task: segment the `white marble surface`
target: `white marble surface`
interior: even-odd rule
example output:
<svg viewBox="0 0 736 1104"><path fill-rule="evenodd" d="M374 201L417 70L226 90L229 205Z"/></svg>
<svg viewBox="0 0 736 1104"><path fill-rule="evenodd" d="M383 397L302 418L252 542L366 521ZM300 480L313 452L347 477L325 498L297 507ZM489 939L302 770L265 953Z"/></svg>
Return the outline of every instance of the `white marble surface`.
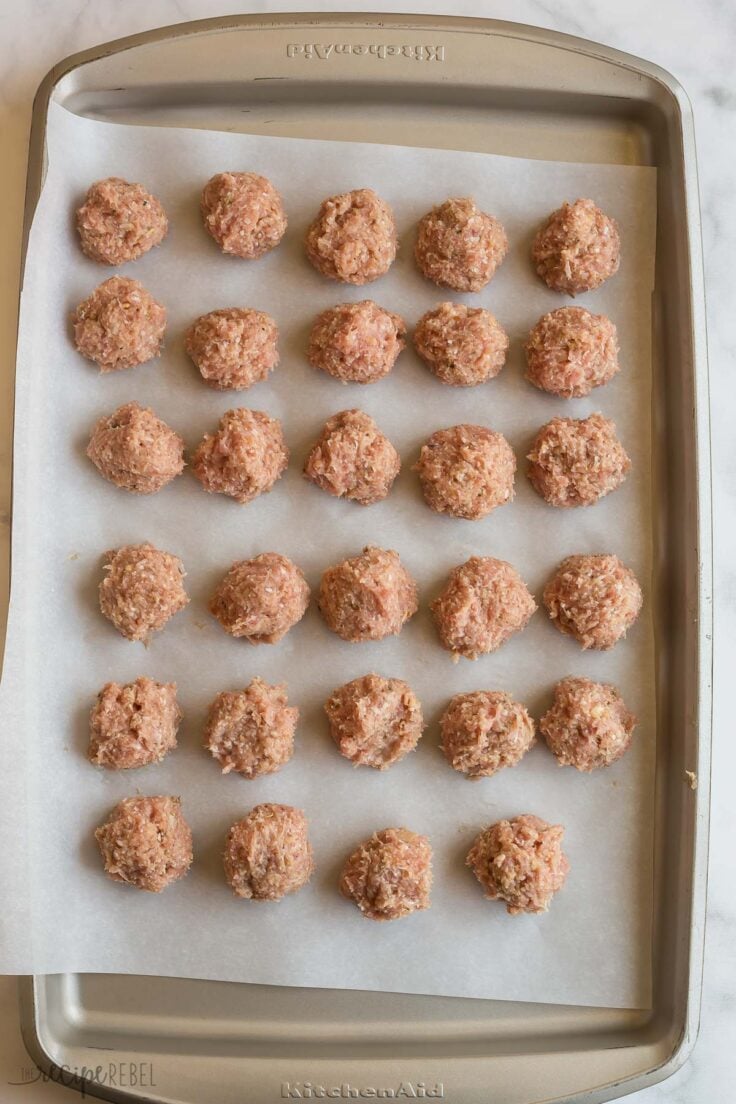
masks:
<svg viewBox="0 0 736 1104"><path fill-rule="evenodd" d="M1 573L7 560L8 483L12 385L11 380L27 136L33 94L42 76L58 58L106 40L173 22L244 11L311 10L418 11L496 17L553 28L609 44L659 63L679 77L694 103L698 141L708 307L713 425L716 609L715 731L712 833L705 985L700 1038L691 1061L668 1082L630 1097L639 1104L727 1104L736 1097L736 890L732 843L736 827L732 774L736 769L736 750L727 717L729 685L736 660L736 503L736 409L731 258L736 251L736 93L732 66L736 47L736 7L728 0L586 0L585 5L568 0L498 0L384 3L319 0L279 4L224 0L147 0L146 4L99 0L0 0L0 196L0 563ZM12 1087L28 1064L18 1030L14 979L0 979L0 1100L5 1104L38 1104L71 1099L60 1087L46 1083Z"/></svg>

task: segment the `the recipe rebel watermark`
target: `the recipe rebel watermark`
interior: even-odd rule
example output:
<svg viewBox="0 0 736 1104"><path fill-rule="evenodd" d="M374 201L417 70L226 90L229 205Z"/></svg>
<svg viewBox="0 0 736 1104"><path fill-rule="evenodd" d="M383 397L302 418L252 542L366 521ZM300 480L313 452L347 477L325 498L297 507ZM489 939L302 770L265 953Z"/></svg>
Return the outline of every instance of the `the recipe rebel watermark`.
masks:
<svg viewBox="0 0 736 1104"><path fill-rule="evenodd" d="M392 1085L354 1085L348 1082L331 1085L307 1082L281 1082L281 1098L287 1100L316 1100L320 1099L357 1100L419 1100L444 1099L444 1085L440 1082L429 1084L424 1082L402 1081Z"/></svg>
<svg viewBox="0 0 736 1104"><path fill-rule="evenodd" d="M17 1078L7 1080L8 1086L19 1087L50 1082L56 1083L78 1092L83 1100L87 1098L90 1086L123 1089L150 1089L156 1087L153 1063L144 1061L111 1061L94 1067L51 1064L48 1068L41 1069L37 1064L21 1067Z"/></svg>
<svg viewBox="0 0 736 1104"><path fill-rule="evenodd" d="M330 57L347 55L372 57L382 61L392 58L406 58L416 61L445 62L445 45L412 44L354 43L289 43L286 47L287 58L302 58L308 60L328 61Z"/></svg>

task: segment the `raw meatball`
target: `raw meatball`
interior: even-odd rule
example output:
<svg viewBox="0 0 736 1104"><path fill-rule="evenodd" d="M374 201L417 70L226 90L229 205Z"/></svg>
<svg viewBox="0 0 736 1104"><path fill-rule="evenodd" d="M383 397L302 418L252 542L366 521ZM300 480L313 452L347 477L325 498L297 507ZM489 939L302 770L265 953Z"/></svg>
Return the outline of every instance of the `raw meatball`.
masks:
<svg viewBox="0 0 736 1104"><path fill-rule="evenodd" d="M260 411L242 408L227 411L220 420L217 433L205 436L193 455L192 472L208 492L229 495L242 504L248 503L261 494L269 491L287 467L289 456L280 421Z"/></svg>
<svg viewBox="0 0 736 1104"><path fill-rule="evenodd" d="M266 552L252 559L235 562L218 587L209 604L210 611L220 622L225 631L237 638L244 638L251 644L275 644L304 616L309 602L310 590L302 571L288 558L275 552Z"/></svg>
<svg viewBox="0 0 736 1104"><path fill-rule="evenodd" d="M234 771L249 779L276 772L291 759L294 747L294 735L299 714L298 708L289 707L285 684L270 685L259 678L254 678L246 689L239 692L221 692L210 705L205 732L205 746L221 765L223 774Z"/></svg>
<svg viewBox="0 0 736 1104"><path fill-rule="evenodd" d="M444 302L421 318L415 329L413 339L416 352L443 384L461 387L469 387L488 381L499 374L504 365L509 345L508 336L493 315L486 310L448 302Z"/></svg>
<svg viewBox="0 0 736 1104"><path fill-rule="evenodd" d="M537 607L532 596L516 570L507 562L489 557L473 557L452 570L445 588L431 606L442 644L457 660L461 655L470 660L496 650L514 634L524 628Z"/></svg>
<svg viewBox="0 0 736 1104"><path fill-rule="evenodd" d="M610 649L622 638L637 619L643 601L641 589L633 571L625 566L617 556L610 554L574 555L564 560L544 590L543 601L555 626L564 634L573 636L584 649Z"/></svg>
<svg viewBox="0 0 736 1104"><path fill-rule="evenodd" d="M326 422L320 437L311 450L304 465L304 475L319 488L336 497L345 497L363 505L369 505L384 499L389 493L401 467L399 454L391 443L381 432L373 419L360 410L352 409L337 413Z"/></svg>
<svg viewBox="0 0 736 1104"><path fill-rule="evenodd" d="M118 408L113 414L102 418L95 424L86 452L102 476L118 487L139 494L151 494L159 491L184 469L184 443L181 437L150 409L139 406L137 402L131 402Z"/></svg>
<svg viewBox="0 0 736 1104"><path fill-rule="evenodd" d="M329 374L342 382L371 383L389 374L405 344L406 325L401 317L380 307L370 299L359 302L340 304L323 312L315 320L310 334L307 355L312 366Z"/></svg>
<svg viewBox="0 0 736 1104"><path fill-rule="evenodd" d="M555 418L539 430L527 458L530 462L527 474L533 487L550 505L562 507L586 506L594 503L621 485L631 467L631 462L617 435L614 423L598 412L585 419Z"/></svg>
<svg viewBox="0 0 736 1104"><path fill-rule="evenodd" d="M256 259L279 244L287 228L287 218L280 194L269 180L255 173L225 172L212 176L202 192L200 206L205 228L220 247L223 253L246 259Z"/></svg>
<svg viewBox="0 0 736 1104"><path fill-rule="evenodd" d="M322 203L316 218L307 231L306 242L307 257L315 268L326 277L359 286L371 282L386 273L396 257L398 241L393 213L389 205L371 189L365 188L330 197Z"/></svg>
<svg viewBox="0 0 736 1104"><path fill-rule="evenodd" d="M368 545L360 555L343 561L327 569L322 577L318 599L318 606L329 628L343 639L351 643L379 639L399 633L407 620L411 618L418 608L417 585L401 563L398 553Z"/></svg>
<svg viewBox="0 0 736 1104"><path fill-rule="evenodd" d="M103 373L134 367L160 355L166 323L166 308L154 298L138 281L122 276L115 276L101 283L91 295L78 306L72 316L74 338L77 350L86 358L95 362Z"/></svg>
<svg viewBox="0 0 736 1104"><path fill-rule="evenodd" d="M226 308L213 311L198 318L187 331L185 337L185 350L198 369L205 383L216 390L243 390L266 379L279 362L277 324L268 314L254 309Z"/></svg>
<svg viewBox="0 0 736 1104"><path fill-rule="evenodd" d="M603 315L595 315L581 307L563 307L544 315L529 334L525 347L527 366L526 378L536 387L551 394L566 398L584 397L594 388L608 383L619 370L617 333L615 325Z"/></svg>
<svg viewBox="0 0 736 1104"><path fill-rule="evenodd" d="M594 682L586 678L567 677L555 686L553 705L539 722L539 730L561 766L569 765L584 772L607 766L622 757L630 745L637 718L627 708L617 688L613 685Z"/></svg>
<svg viewBox="0 0 736 1104"><path fill-rule="evenodd" d="M336 689L325 704L331 734L342 755L357 765L363 765L382 770L386 769L412 751L421 737L424 726L421 705L408 684L402 680L370 674L354 680Z"/></svg>
<svg viewBox="0 0 736 1104"><path fill-rule="evenodd" d="M224 864L226 880L238 897L261 901L266 900L274 901L299 890L308 882L314 869L313 852L307 833L307 820L302 810L286 805L265 803L254 807L246 817L232 826L229 831L224 852Z"/></svg>
<svg viewBox="0 0 736 1104"><path fill-rule="evenodd" d="M597 288L618 270L620 258L620 239L617 223L605 214L589 199L578 199L571 205L567 203L551 214L534 239L531 256L536 272L551 289L571 296Z"/></svg>
<svg viewBox="0 0 736 1104"><path fill-rule="evenodd" d="M114 880L132 885L140 889L158 893L188 872L193 857L191 831L182 814L180 798L168 796L126 798L115 807L106 823L97 828L95 835L100 848L106 872Z"/></svg>
<svg viewBox="0 0 736 1104"><path fill-rule="evenodd" d="M437 285L464 292L477 292L487 285L508 251L508 241L502 224L494 217L480 210L472 198L450 198L426 214L419 222L415 251L416 262L423 275Z"/></svg>
<svg viewBox="0 0 736 1104"><path fill-rule="evenodd" d="M450 766L474 780L492 775L504 767L515 766L535 742L534 724L524 706L514 701L507 693L498 691L477 691L454 695L440 720L443 752Z"/></svg>
<svg viewBox="0 0 736 1104"><path fill-rule="evenodd" d="M127 640L147 643L152 633L161 630L172 616L187 605L189 600L182 582L185 573L182 562L177 556L159 550L148 542L135 546L126 546L106 553L104 566L105 576L100 584L99 595L101 612Z"/></svg>
<svg viewBox="0 0 736 1104"><path fill-rule="evenodd" d="M162 241L168 231L168 218L159 200L138 183L130 183L120 178L112 177L94 183L87 192L84 204L76 211L76 222L82 250L92 260L110 265L120 265L138 258Z"/></svg>
<svg viewBox="0 0 736 1104"><path fill-rule="evenodd" d="M88 751L88 759L96 765L116 770L140 767L161 761L168 752L177 746L177 731L182 715L177 702L175 683L162 684L145 677L140 677L130 684L107 683L100 692L90 715L90 739Z"/></svg>
<svg viewBox="0 0 736 1104"><path fill-rule="evenodd" d="M467 857L467 863L486 892L488 899L505 901L509 914L546 912L555 893L562 888L569 869L569 863L561 848L564 829L561 825L551 826L540 818L530 814L524 814L509 820L502 820L486 828L476 839Z"/></svg>
<svg viewBox="0 0 736 1104"><path fill-rule="evenodd" d="M432 879L432 850L428 839L405 828L386 828L364 841L348 858L341 874L340 892L356 904L365 917L379 921L398 919L417 911L429 908Z"/></svg>
<svg viewBox="0 0 736 1104"><path fill-rule="evenodd" d="M514 496L515 455L505 438L499 433L482 426L470 425L459 425L435 432L422 447L415 469L418 473L425 501L432 510L458 518L477 520L486 516L494 509L512 500Z"/></svg>

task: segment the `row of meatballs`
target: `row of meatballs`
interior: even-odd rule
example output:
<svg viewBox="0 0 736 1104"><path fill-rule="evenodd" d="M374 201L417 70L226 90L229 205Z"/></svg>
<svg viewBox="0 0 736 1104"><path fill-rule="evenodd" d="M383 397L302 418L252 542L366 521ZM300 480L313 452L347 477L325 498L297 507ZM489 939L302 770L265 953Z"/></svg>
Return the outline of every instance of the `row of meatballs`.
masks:
<svg viewBox="0 0 736 1104"><path fill-rule="evenodd" d="M489 899L504 901L509 914L545 912L566 878L570 866L562 848L563 828L528 813L490 825L479 833L465 859ZM193 860L192 833L183 815L178 796L143 796L123 799L95 833L106 871L113 880L156 893L186 874ZM237 897L258 901L276 901L305 887L316 867L304 811L284 804L260 803L228 830L223 856L225 879ZM432 850L429 839L402 826L378 831L358 845L345 862L338 882L341 893L359 908L364 917L377 921L393 921L429 907L432 882Z"/></svg>
<svg viewBox="0 0 736 1104"><path fill-rule="evenodd" d="M441 643L455 660L493 652L527 624L538 605L513 565L492 557L474 556L451 570L447 583L430 606ZM418 587L395 551L368 546L359 554L329 567L322 576L316 603L328 628L350 644L396 636L418 609ZM637 620L642 604L642 592L634 573L614 554L583 554L566 557L544 589L543 602L553 623L561 633L572 636L585 649L611 649ZM255 645L277 643L307 612L311 590L301 569L285 556L273 551L233 563L210 599L209 610L227 633ZM147 544L123 546L106 554L99 596L101 612L126 639L145 642L190 601L183 584L185 572L180 557Z"/></svg>

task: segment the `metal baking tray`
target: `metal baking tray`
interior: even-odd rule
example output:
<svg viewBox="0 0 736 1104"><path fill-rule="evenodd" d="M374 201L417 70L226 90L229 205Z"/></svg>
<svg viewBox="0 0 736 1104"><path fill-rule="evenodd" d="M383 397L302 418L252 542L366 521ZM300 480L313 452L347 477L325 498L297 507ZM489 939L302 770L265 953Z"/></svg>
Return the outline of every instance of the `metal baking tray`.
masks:
<svg viewBox="0 0 736 1104"><path fill-rule="evenodd" d="M21 979L23 1034L30 1054L42 1069L101 1070L85 1087L88 1092L114 1101L239 1104L329 1093L345 1099L427 1094L441 1084L443 1099L461 1104L609 1100L667 1077L687 1059L697 1034L704 932L711 730L711 558L709 416L703 284L693 123L687 96L674 78L651 64L586 41L523 26L486 20L389 15L301 15L230 17L184 24L110 43L62 61L45 79L36 98L31 139L26 214L27 235L44 176L46 114L52 100L81 115L112 121L475 150L543 159L653 165L658 168L658 235L654 301L653 466L655 473L658 696L654 957L654 1007L648 1012L346 991L326 991L134 976L54 975Z"/></svg>

